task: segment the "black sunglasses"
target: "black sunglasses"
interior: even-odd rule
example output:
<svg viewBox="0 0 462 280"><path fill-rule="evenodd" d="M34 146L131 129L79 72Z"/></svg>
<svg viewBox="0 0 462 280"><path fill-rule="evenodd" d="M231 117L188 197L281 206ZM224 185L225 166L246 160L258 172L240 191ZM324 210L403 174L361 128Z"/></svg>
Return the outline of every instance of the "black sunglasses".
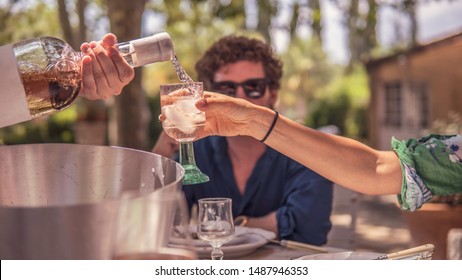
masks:
<svg viewBox="0 0 462 280"><path fill-rule="evenodd" d="M247 97L254 99L261 98L265 94L266 88L268 84L268 80L265 78L258 78L256 79L252 79L246 80L240 83L236 83L231 81L227 81L213 82L212 85L212 91L224 94L230 96L235 97L238 86L242 87Z"/></svg>

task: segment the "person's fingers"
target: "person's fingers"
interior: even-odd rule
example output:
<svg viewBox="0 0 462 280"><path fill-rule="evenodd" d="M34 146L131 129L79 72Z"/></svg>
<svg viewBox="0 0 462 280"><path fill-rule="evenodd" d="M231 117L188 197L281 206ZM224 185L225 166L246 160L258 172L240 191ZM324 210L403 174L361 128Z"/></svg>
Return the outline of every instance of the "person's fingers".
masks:
<svg viewBox="0 0 462 280"><path fill-rule="evenodd" d="M80 50L86 55L82 60L82 84L81 95L89 99L105 99L111 96L120 94L124 86L134 78L134 70L121 56L117 49L117 39L115 35L111 34L106 34L100 42L83 43Z"/></svg>
<svg viewBox="0 0 462 280"><path fill-rule="evenodd" d="M205 98L212 97L216 97L217 94L212 92L206 91L204 91L203 96Z"/></svg>
<svg viewBox="0 0 462 280"><path fill-rule="evenodd" d="M128 64L115 47L112 47L108 49L108 53L116 69L120 83L121 89L134 78L134 69Z"/></svg>
<svg viewBox="0 0 462 280"><path fill-rule="evenodd" d="M218 109L219 110L227 109L231 106L234 107L234 102L238 101L240 100L235 100L231 101L229 97L224 95L211 92L204 92L203 96L204 97L196 102L196 106L199 110L204 111L209 111Z"/></svg>
<svg viewBox="0 0 462 280"><path fill-rule="evenodd" d="M241 135L251 135L248 129L248 125L256 118L258 118L258 111L255 110L255 105L243 99L230 97L220 94L209 92L205 92L202 99L196 102L196 107L200 110L206 112L206 124L203 130L199 134L199 138L212 135L232 136Z"/></svg>
<svg viewBox="0 0 462 280"><path fill-rule="evenodd" d="M82 59L82 67L81 71L82 79L82 87L79 94L84 97L88 99L93 100L100 99L97 93L96 83L94 79L93 72L91 52L91 47L89 43L83 43L80 48L82 52L85 56Z"/></svg>
<svg viewBox="0 0 462 280"><path fill-rule="evenodd" d="M85 55L82 59L82 68L81 72L82 80L82 88L80 92L80 95L88 99L93 100L99 99L99 97L97 93L96 82L95 82L93 74L91 57Z"/></svg>
<svg viewBox="0 0 462 280"><path fill-rule="evenodd" d="M209 110L210 108L208 100L211 98L218 97L212 92L204 91L203 96L201 97L204 97L196 102L196 107L201 110Z"/></svg>
<svg viewBox="0 0 462 280"><path fill-rule="evenodd" d="M91 48L89 43L85 42L86 43L82 43L80 47L80 49L83 54L87 54L90 48Z"/></svg>
<svg viewBox="0 0 462 280"><path fill-rule="evenodd" d="M104 49L105 49L108 56L112 62L114 67L117 74L118 80L113 76L108 77L108 79L115 79L111 81L111 88L118 89L115 94L119 94L124 86L131 81L134 77L134 70L120 54L116 46L117 42L117 37L113 34L110 33L105 35L102 39L101 44Z"/></svg>
<svg viewBox="0 0 462 280"><path fill-rule="evenodd" d="M107 49L116 45L117 43L117 39L115 35L111 33L109 33L102 37L101 43L103 47L103 48Z"/></svg>
<svg viewBox="0 0 462 280"><path fill-rule="evenodd" d="M120 93L121 89L121 84L118 77L118 72L112 61L109 57L106 51L102 46L103 45L93 42L89 45L92 47L91 49L96 59L93 64L93 69L95 77L95 81L98 89L98 95L104 99L115 93Z"/></svg>

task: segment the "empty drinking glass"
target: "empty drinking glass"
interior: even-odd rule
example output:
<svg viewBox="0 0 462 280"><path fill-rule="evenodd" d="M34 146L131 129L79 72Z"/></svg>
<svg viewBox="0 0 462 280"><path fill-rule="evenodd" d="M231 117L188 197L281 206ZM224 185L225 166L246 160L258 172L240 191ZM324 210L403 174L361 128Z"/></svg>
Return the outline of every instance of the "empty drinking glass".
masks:
<svg viewBox="0 0 462 280"><path fill-rule="evenodd" d="M199 199L199 211L197 235L201 239L209 242L213 249L211 255L212 260L223 260L223 253L220 247L225 243L232 240L235 231L232 213L232 200L228 198L205 198L203 199Z"/></svg>

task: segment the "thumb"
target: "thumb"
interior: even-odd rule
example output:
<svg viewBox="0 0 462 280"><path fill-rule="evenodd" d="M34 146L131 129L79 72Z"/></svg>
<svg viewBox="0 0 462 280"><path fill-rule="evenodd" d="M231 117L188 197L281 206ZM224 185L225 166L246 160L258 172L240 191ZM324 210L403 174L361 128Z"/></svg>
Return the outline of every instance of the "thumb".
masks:
<svg viewBox="0 0 462 280"><path fill-rule="evenodd" d="M196 104L195 104L198 109L202 111L207 111L208 107L208 103L206 99L201 99L197 101Z"/></svg>

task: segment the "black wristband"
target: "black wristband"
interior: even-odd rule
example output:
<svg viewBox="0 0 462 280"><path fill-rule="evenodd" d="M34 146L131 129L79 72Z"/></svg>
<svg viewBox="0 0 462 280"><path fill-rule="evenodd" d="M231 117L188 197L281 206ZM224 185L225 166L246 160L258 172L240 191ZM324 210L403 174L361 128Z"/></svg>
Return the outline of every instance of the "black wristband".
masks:
<svg viewBox="0 0 462 280"><path fill-rule="evenodd" d="M277 111L273 111L275 112L275 115L272 123L267 133L262 140L259 141L263 143L268 137L271 133L273 129L274 128L278 118L279 114Z"/></svg>

